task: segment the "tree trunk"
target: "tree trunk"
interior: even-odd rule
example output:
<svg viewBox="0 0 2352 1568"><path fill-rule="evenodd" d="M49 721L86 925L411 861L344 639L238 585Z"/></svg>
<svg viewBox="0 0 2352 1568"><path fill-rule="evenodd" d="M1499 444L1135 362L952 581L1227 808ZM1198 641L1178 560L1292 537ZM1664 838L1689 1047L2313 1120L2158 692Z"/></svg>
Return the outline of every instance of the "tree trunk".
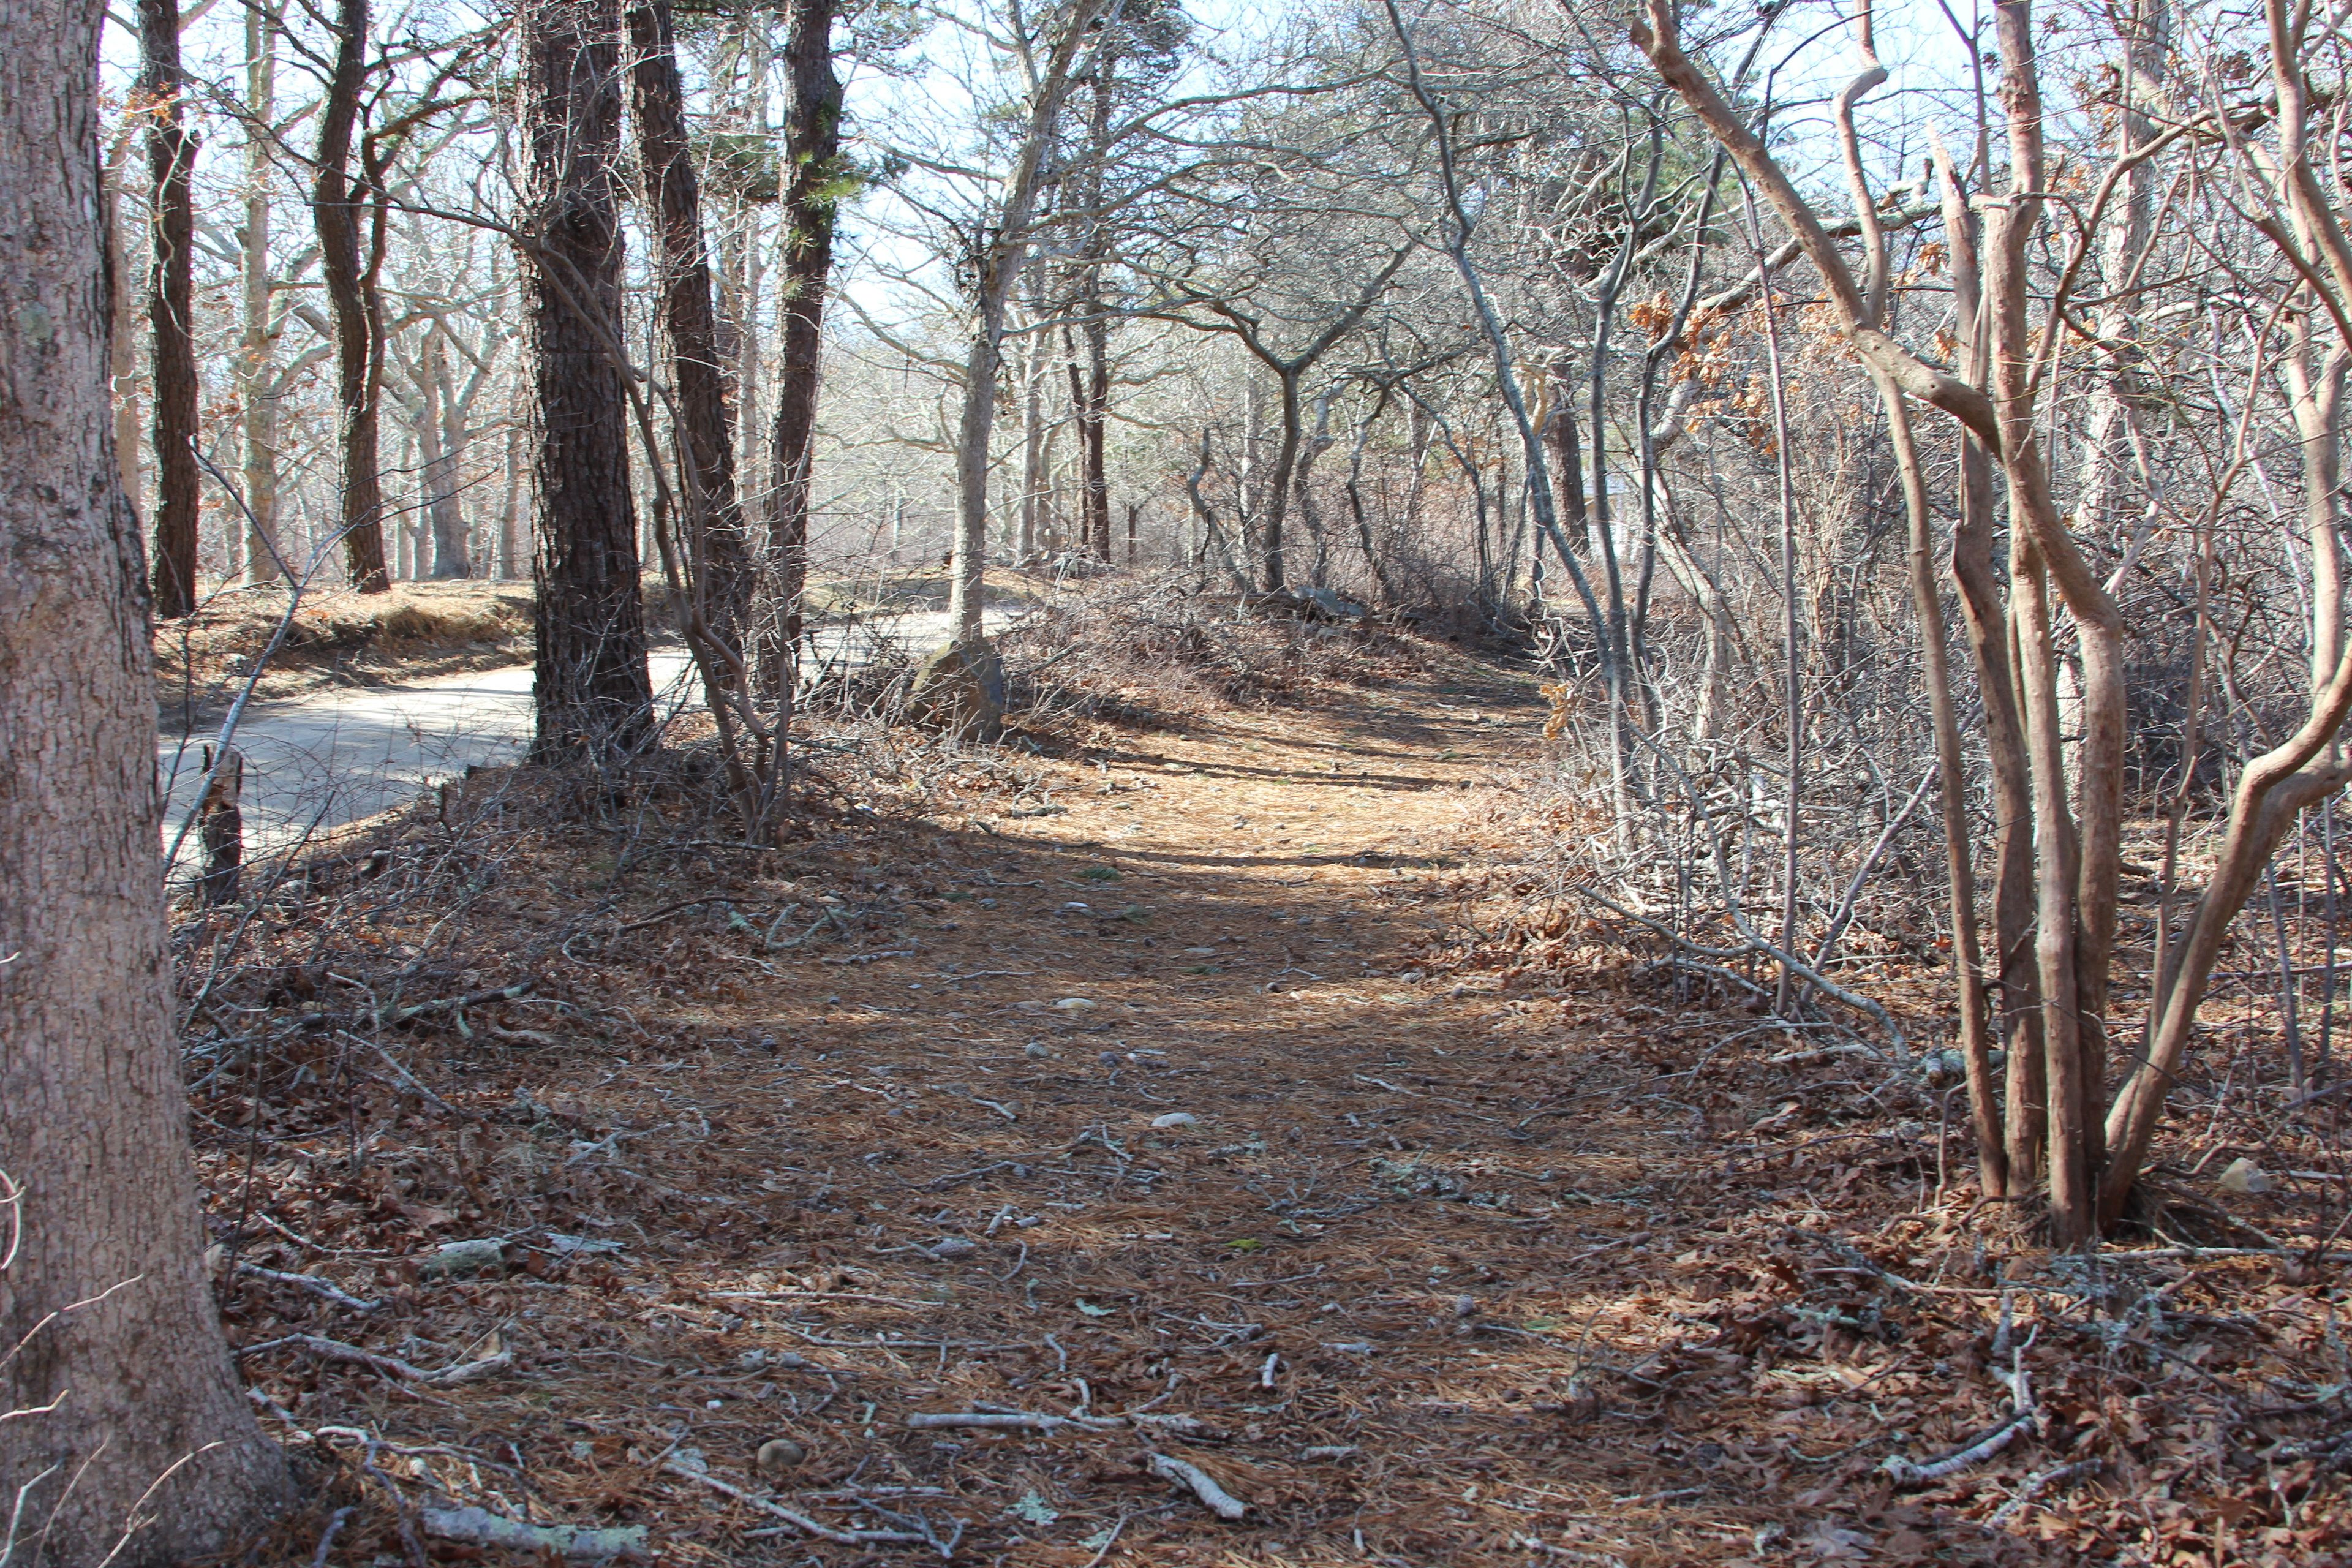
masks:
<svg viewBox="0 0 2352 1568"><path fill-rule="evenodd" d="M527 577L523 515L526 500L522 473L525 423L519 417L509 422L505 446L505 485L497 552L497 577L502 581L516 581Z"/></svg>
<svg viewBox="0 0 2352 1568"><path fill-rule="evenodd" d="M131 282L121 207L131 144L131 132L127 124L118 134L108 153L104 182L106 236L111 331L110 374L113 401L113 435L120 483L126 500L136 510L142 498L140 455L141 402L139 381L137 315L131 301Z"/></svg>
<svg viewBox="0 0 2352 1568"><path fill-rule="evenodd" d="M982 637L988 510L987 482L996 399L996 382L1008 300L1029 246L1043 157L1060 114L1076 54L1103 8L1104 0L1075 0L1044 66L1029 105L1024 135L992 225L972 259L971 337L965 362L957 452L959 510L950 574L950 637L958 643Z"/></svg>
<svg viewBox="0 0 2352 1568"><path fill-rule="evenodd" d="M1993 866L1992 1006L2009 1056L2003 1089L2003 1164L2008 1194L2029 1191L2040 1181L2046 1163L2047 1105L2038 972L2031 942L2034 912L2032 795L2016 672L2013 626L1994 564L1993 457L1979 437L1965 428L1958 434L1958 509L1949 569L1966 622L1982 710L1995 826L1990 846ZM1977 216L1970 211L1949 157L1938 145L1936 158L1959 326L1957 363L1960 376L1975 384L1988 378L1990 345L1981 328Z"/></svg>
<svg viewBox="0 0 2352 1568"><path fill-rule="evenodd" d="M628 452L629 432L621 301L622 251L616 167L621 134L617 0L532 0L521 11L530 218L523 258L530 278L527 329L537 381L533 453L537 573L534 761L614 764L651 741L651 710L637 535Z"/></svg>
<svg viewBox="0 0 2352 1568"><path fill-rule="evenodd" d="M465 579L473 574L460 491L460 469L465 421L451 384L441 329L436 325L428 330L419 388L422 395L422 415L417 425L432 548L429 566L419 572L436 580Z"/></svg>
<svg viewBox="0 0 2352 1568"><path fill-rule="evenodd" d="M1045 359L1039 337L1032 333L1022 353L1020 375L1023 390L1022 482L1013 561L1024 567L1034 560L1040 547L1039 518L1045 484L1045 424L1043 402Z"/></svg>
<svg viewBox="0 0 2352 1568"><path fill-rule="evenodd" d="M787 700L793 689L805 582L813 484L813 442L819 388L821 334L843 180L839 146L843 88L833 68L834 0L793 0L783 55L789 82L785 130L781 338L771 454L772 504L766 555L761 667L763 689Z"/></svg>
<svg viewBox="0 0 2352 1568"><path fill-rule="evenodd" d="M284 0L257 0L247 8L247 97L245 138L245 221L241 242L241 333L238 366L246 516L231 524L244 528L246 580L257 584L278 581L286 573L277 530L279 408L271 268L270 130L275 112L275 52Z"/></svg>
<svg viewBox="0 0 2352 1568"><path fill-rule="evenodd" d="M370 25L369 0L341 0L335 26L337 53L322 106L313 203L322 275L331 308L337 348L341 509L339 524L351 585L360 593L382 593L390 587L384 555L380 447L382 307L362 259L360 192L352 188L350 165L366 75Z"/></svg>
<svg viewBox="0 0 2352 1568"><path fill-rule="evenodd" d="M197 387L193 326L194 167L198 143L184 127L178 0L140 0L141 72L138 91L150 119L149 143L153 212L150 301L152 350L153 441L159 482L154 521L153 611L163 620L184 616L194 609L201 478L194 445L197 434Z"/></svg>
<svg viewBox="0 0 2352 1568"><path fill-rule="evenodd" d="M701 198L691 157L669 0L639 0L629 8L628 24L635 56L632 80L639 157L661 289L660 318L669 339L675 395L677 465L687 487L688 549L698 560L698 612L710 633L738 656L751 589L750 562L738 493L725 374L713 305L711 271L703 240Z"/></svg>
<svg viewBox="0 0 2352 1568"><path fill-rule="evenodd" d="M108 294L95 94L100 8L55 0L16 0L0 10L0 269L9 283L10 353L0 374L11 410L0 426L0 1132L13 1225L0 1284L0 1492L12 1500L28 1566L147 1568L219 1552L292 1493L283 1458L261 1436L232 1372L205 1268L172 1007L157 839L156 740L143 546L115 465L109 391Z"/></svg>

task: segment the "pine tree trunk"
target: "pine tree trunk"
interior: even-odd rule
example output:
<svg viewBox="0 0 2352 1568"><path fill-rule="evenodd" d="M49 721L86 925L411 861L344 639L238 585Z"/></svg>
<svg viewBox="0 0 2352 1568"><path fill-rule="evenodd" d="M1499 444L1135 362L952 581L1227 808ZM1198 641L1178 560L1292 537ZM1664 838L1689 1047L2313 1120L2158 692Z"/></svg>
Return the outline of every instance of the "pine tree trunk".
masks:
<svg viewBox="0 0 2352 1568"><path fill-rule="evenodd" d="M622 118L616 0L531 0L521 11L530 216L524 258L530 280L527 331L536 372L534 544L538 564L534 761L615 763L649 742L651 706L624 375L618 162Z"/></svg>
<svg viewBox="0 0 2352 1568"><path fill-rule="evenodd" d="M154 713L143 553L137 519L118 484L109 393L109 326L95 98L100 7L55 0L16 0L0 8L0 274L9 280L11 346L0 376L11 411L0 427L0 1151L10 1189L10 1247L0 1277L0 1492L25 1524L17 1542L27 1568L145 1568L217 1552L291 1493L282 1457L260 1435L230 1368L205 1268L171 1006L159 868Z"/></svg>
<svg viewBox="0 0 2352 1568"><path fill-rule="evenodd" d="M790 693L806 574L821 335L837 220L840 125L843 89L833 68L834 0L795 0L790 10L783 58L788 79L784 155L782 323L771 459L772 491L761 658L762 687L772 694Z"/></svg>
<svg viewBox="0 0 2352 1568"><path fill-rule="evenodd" d="M158 476L153 572L154 612L162 619L184 617L194 609L201 474L196 459L197 388L193 330L194 167L197 140L185 130L177 0L140 0L141 63L139 96L152 120L149 135L153 213L150 302L152 346L153 439Z"/></svg>

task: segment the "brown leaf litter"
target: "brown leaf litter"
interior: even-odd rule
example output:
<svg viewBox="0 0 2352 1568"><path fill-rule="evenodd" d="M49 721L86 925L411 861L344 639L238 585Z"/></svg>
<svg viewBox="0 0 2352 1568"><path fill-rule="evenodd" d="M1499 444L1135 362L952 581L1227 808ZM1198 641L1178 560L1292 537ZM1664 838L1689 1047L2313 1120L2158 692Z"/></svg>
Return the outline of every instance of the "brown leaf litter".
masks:
<svg viewBox="0 0 2352 1568"><path fill-rule="evenodd" d="M2346 1561L2339 1256L2146 1247L2083 1263L2037 1253L1971 1204L1960 1129L1889 1063L1804 1052L1722 999L1685 999L1581 914L1502 940L1507 826L1481 782L1540 752L1545 703L1519 676L1434 652L1306 700L965 750L909 737L818 755L837 806L782 850L731 847L698 816L714 791L682 773L614 808L534 772L488 773L321 850L249 910L191 917L181 931L200 1151L227 1321L268 1429L312 1467L319 1501L248 1559L307 1563L335 1510L349 1507L326 1562L532 1561L532 1550L450 1538L463 1510L539 1529L635 1530L661 1563L1360 1564ZM2012 1418L2021 1372L2036 1419L1997 1454L1948 1477L1898 1489L1884 1465L1959 1450ZM2244 1223L2302 1237L2319 1211L2298 1190L2252 1200Z"/></svg>

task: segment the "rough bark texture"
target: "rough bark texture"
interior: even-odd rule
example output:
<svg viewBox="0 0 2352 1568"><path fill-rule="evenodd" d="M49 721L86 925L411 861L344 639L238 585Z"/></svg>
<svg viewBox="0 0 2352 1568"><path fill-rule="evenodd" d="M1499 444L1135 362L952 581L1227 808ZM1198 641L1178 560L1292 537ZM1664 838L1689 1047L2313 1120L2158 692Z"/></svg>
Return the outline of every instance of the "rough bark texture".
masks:
<svg viewBox="0 0 2352 1568"><path fill-rule="evenodd" d="M627 397L622 363L621 239L615 169L622 131L616 0L536 0L521 13L529 147L528 332L536 375L534 545L538 562L535 760L610 762L643 745L649 737L651 708L635 517L629 476Z"/></svg>
<svg viewBox="0 0 2352 1568"><path fill-rule="evenodd" d="M812 446L818 394L820 336L835 241L840 181L839 137L843 89L833 68L832 38L835 0L796 0L790 12L784 58L789 96L786 113L781 344L772 447L773 497L766 551L767 636L762 650L763 684L774 691L789 691L792 654L800 636L812 489Z"/></svg>
<svg viewBox="0 0 2352 1568"><path fill-rule="evenodd" d="M227 1544L242 1525L289 1492L282 1458L261 1436L231 1373L204 1268L177 1055L172 1037L153 763L155 736L143 552L136 519L118 483L109 395L109 282L104 274L95 102L98 7L56 0L14 0L0 11L0 1162L9 1184L5 1238L15 1245L0 1279L0 1342L22 1347L1 1362L0 1496L23 1500L17 1562L65 1568L100 1563L131 1530L112 1568L176 1563Z"/></svg>
<svg viewBox="0 0 2352 1568"><path fill-rule="evenodd" d="M751 584L748 550L736 479L726 374L713 305L712 274L703 239L700 194L688 146L684 90L677 64L669 0L645 0L629 7L634 109L658 277L662 281L661 319L669 339L676 407L676 437L689 528L688 542L697 558L698 612L712 633L734 648L748 608Z"/></svg>
<svg viewBox="0 0 2352 1568"><path fill-rule="evenodd" d="M353 189L349 168L366 71L369 0L340 0L335 64L323 105L312 206L320 246L320 268L331 306L338 353L341 451L341 532L352 586L362 593L387 592L390 581L384 562L380 454L382 310L362 257L361 223L362 192Z"/></svg>
<svg viewBox="0 0 2352 1568"><path fill-rule="evenodd" d="M197 386L193 331L194 165L197 143L184 125L177 0L141 0L139 15L142 55L139 97L148 114L153 221L150 297L153 428L158 489L154 522L153 609L160 619L185 616L194 607L201 477L194 445L197 432Z"/></svg>

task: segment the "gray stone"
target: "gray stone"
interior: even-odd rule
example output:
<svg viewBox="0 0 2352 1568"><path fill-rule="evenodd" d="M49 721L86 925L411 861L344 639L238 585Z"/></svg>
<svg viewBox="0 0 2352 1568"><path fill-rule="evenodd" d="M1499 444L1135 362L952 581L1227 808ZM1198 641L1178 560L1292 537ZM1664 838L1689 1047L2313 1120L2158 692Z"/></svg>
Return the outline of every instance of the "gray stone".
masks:
<svg viewBox="0 0 2352 1568"><path fill-rule="evenodd" d="M464 1278L486 1271L502 1269L506 1260L504 1242L498 1238L478 1238L443 1244L420 1268L420 1274L426 1279L450 1279Z"/></svg>
<svg viewBox="0 0 2352 1568"><path fill-rule="evenodd" d="M917 723L937 729L961 739L993 742L1002 736L1006 697L1005 677L1002 660L992 645L982 639L948 645L928 655L916 668L908 710Z"/></svg>

